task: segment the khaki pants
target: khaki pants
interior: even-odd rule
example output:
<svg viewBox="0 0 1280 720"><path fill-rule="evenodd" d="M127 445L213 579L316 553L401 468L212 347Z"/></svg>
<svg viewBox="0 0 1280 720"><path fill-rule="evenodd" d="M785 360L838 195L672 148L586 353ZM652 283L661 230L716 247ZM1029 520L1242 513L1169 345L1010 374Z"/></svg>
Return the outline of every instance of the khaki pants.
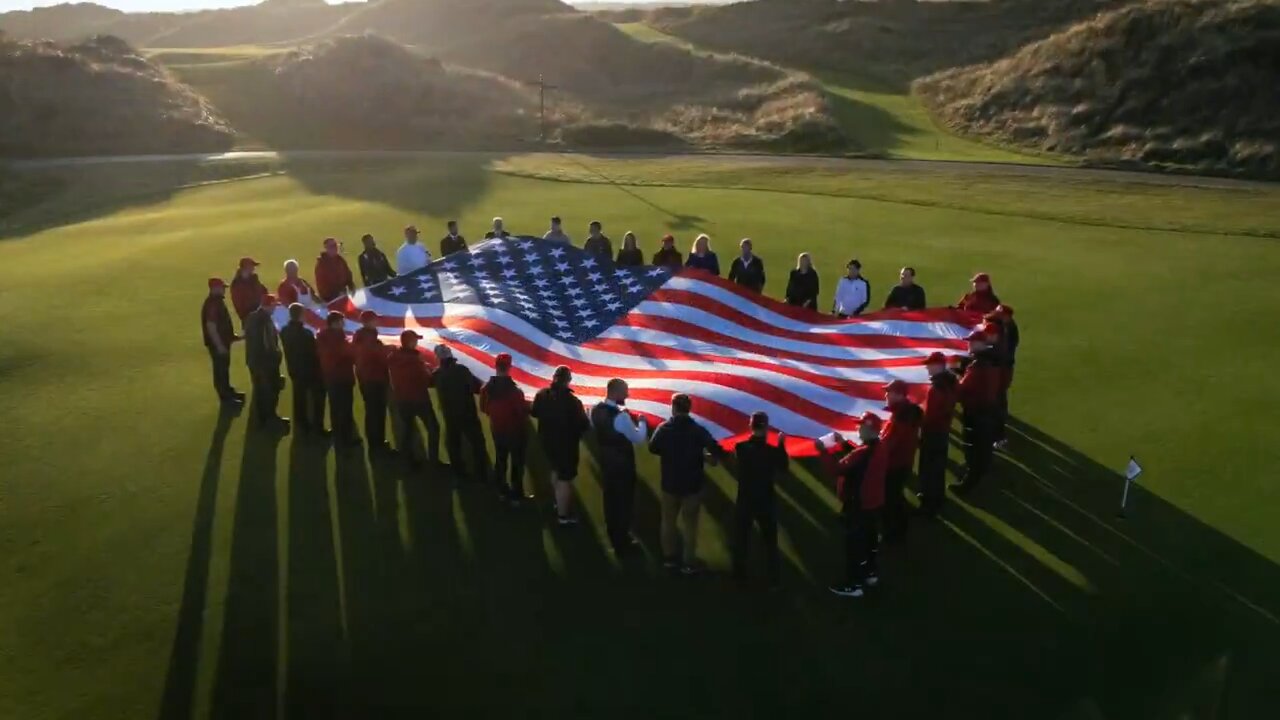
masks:
<svg viewBox="0 0 1280 720"><path fill-rule="evenodd" d="M696 559L697 536L701 504L701 493L683 496L663 492L661 503L661 542L664 558L675 558L683 539L683 560L685 564L692 564ZM677 519L681 519L683 526L683 537L677 526Z"/></svg>

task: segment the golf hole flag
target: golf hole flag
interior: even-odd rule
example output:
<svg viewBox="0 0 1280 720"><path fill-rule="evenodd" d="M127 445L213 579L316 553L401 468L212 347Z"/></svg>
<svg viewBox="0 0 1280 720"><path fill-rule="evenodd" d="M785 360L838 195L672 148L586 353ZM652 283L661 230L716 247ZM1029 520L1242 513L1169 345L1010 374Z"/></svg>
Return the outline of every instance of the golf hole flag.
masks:
<svg viewBox="0 0 1280 720"><path fill-rule="evenodd" d="M868 410L886 416L883 385L897 378L909 383L912 400L922 402L929 382L923 359L936 350L951 356L967 352L967 336L980 317L951 309L885 312L845 321L779 303L697 270L674 271L663 267L620 267L575 248L535 238L494 239L324 306L309 307L307 322L318 329L331 309L346 314L348 332L356 331L361 310L377 312L380 337L394 346L405 328L422 334L424 349L443 342L483 381L492 374L495 356L508 352L514 360L511 376L529 397L547 385L557 365L572 368L574 390L588 407L604 399L606 382L617 376L630 384L627 408L657 423L668 418L671 396L683 392L693 398L693 416L726 446L746 436L751 413L767 412L774 430L787 433L793 455L814 455L814 441L833 432L856 438L859 415ZM277 322L287 322L287 311L277 309Z"/></svg>

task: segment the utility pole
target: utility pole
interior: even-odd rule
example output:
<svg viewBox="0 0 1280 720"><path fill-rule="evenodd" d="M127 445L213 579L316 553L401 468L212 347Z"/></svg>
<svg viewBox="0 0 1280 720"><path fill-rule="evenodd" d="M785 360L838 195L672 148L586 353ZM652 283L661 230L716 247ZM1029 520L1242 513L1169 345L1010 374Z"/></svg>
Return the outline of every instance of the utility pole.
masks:
<svg viewBox="0 0 1280 720"><path fill-rule="evenodd" d="M558 89L557 86L551 85L546 83L541 73L537 82L539 89L539 100L540 142L545 144L547 140L546 105L546 91Z"/></svg>

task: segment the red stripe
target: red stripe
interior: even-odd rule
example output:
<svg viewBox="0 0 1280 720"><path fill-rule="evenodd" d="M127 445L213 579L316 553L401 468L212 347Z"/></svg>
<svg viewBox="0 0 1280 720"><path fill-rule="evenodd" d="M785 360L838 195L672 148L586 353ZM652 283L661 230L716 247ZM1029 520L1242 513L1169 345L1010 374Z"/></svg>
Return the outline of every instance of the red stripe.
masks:
<svg viewBox="0 0 1280 720"><path fill-rule="evenodd" d="M776 368L773 363L709 353L694 353L676 349L669 346L617 338L597 338L583 343L581 348L629 354L641 357L670 360L686 359L713 362L722 362L729 358L732 362L740 364L758 363L759 367ZM871 368L921 367L925 355L896 358L874 359L842 359L769 348L766 353L757 353L780 359L791 360L832 368L847 369Z"/></svg>

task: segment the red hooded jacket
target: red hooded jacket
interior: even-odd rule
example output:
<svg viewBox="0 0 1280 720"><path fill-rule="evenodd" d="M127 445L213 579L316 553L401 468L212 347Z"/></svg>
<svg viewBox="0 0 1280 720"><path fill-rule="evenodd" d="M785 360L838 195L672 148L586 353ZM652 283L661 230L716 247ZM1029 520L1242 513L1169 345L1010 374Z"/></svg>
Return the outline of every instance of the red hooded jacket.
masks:
<svg viewBox="0 0 1280 720"><path fill-rule="evenodd" d="M316 291L305 281L301 277L291 280L286 278L281 281L277 289L276 297L279 304L286 307L291 304L299 302L300 297L305 295L314 296Z"/></svg>
<svg viewBox="0 0 1280 720"><path fill-rule="evenodd" d="M317 334L316 341L317 352L319 357L322 377L326 384L354 383L354 352L343 330L326 327Z"/></svg>
<svg viewBox="0 0 1280 720"><path fill-rule="evenodd" d="M382 343L376 329L362 327L353 335L352 344L354 352L355 370L357 380L361 383L389 383L388 357L391 349Z"/></svg>
<svg viewBox="0 0 1280 720"><path fill-rule="evenodd" d="M524 394L509 376L494 375L482 389L480 395L480 410L489 416L492 434L496 436L523 436L527 429L527 419L529 415L529 408Z"/></svg>
<svg viewBox="0 0 1280 720"><path fill-rule="evenodd" d="M316 282L317 294L322 302L329 302L342 295L345 290L354 290L353 276L347 263L341 255L330 255L326 253L322 253L317 260L314 273Z"/></svg>
<svg viewBox="0 0 1280 720"><path fill-rule="evenodd" d="M914 466L923 415L921 407L907 400L889 406L891 413L890 420L886 423L881 435L882 443L888 447L888 468L893 469L910 468Z"/></svg>
<svg viewBox="0 0 1280 720"><path fill-rule="evenodd" d="M925 433L949 432L953 421L954 409L958 399L958 380L955 374L948 369L931 378L931 383L926 396L921 430Z"/></svg>
<svg viewBox="0 0 1280 720"><path fill-rule="evenodd" d="M962 310L984 314L992 312L1000 305L1000 301L993 290L989 289L984 292L971 291L963 296L958 303L957 307Z"/></svg>
<svg viewBox="0 0 1280 720"><path fill-rule="evenodd" d="M876 510L883 506L885 498L885 478L889 460L889 449L886 444L877 439L856 448L837 461L831 454L822 455L828 472L837 477L836 493L846 509Z"/></svg>
<svg viewBox="0 0 1280 720"><path fill-rule="evenodd" d="M242 321L252 312L258 308L261 303L262 296L268 292L267 288L263 285L255 272L247 278L237 274L230 284L230 296L236 313Z"/></svg>
<svg viewBox="0 0 1280 720"><path fill-rule="evenodd" d="M423 354L416 349L401 347L392 351L388 357L387 362L392 388L393 399L398 403L431 403L430 388L433 383L432 373Z"/></svg>
<svg viewBox="0 0 1280 720"><path fill-rule="evenodd" d="M959 399L967 411L991 409L997 404L1002 381L1002 370L997 363L990 355L990 350L985 353L980 353L969 366L959 384Z"/></svg>

